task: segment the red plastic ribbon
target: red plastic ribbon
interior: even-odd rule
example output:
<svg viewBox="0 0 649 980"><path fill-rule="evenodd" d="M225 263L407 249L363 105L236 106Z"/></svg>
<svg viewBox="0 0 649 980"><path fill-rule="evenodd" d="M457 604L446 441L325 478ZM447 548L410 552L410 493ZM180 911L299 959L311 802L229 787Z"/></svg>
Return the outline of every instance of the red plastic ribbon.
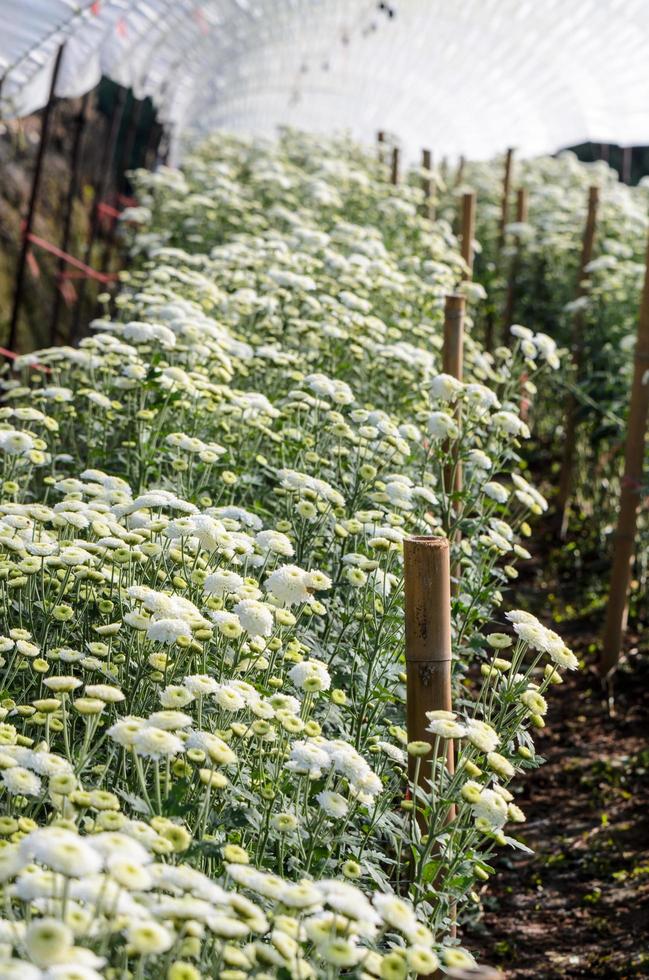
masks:
<svg viewBox="0 0 649 980"><path fill-rule="evenodd" d="M101 202L97 204L97 209L100 214L108 216L116 219L120 217L120 211L115 208L111 205L105 202Z"/></svg>
<svg viewBox="0 0 649 980"><path fill-rule="evenodd" d="M93 269L81 261L70 255L51 243L30 232L27 237L31 243L40 247L71 265L83 273L86 278L90 278L101 283L106 283L114 281L118 278L116 273L102 273Z"/></svg>
<svg viewBox="0 0 649 980"><path fill-rule="evenodd" d="M1 355L11 360L16 360L20 356L14 352L0 346L0 355ZM50 374L52 370L44 365L34 364L29 367L34 370L38 370L44 373Z"/></svg>

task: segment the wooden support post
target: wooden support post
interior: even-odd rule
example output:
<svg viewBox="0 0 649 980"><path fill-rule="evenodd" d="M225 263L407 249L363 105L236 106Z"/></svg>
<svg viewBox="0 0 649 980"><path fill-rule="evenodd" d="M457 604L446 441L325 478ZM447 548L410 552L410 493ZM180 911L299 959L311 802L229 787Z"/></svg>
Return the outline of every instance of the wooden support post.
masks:
<svg viewBox="0 0 649 980"><path fill-rule="evenodd" d="M79 185L79 173L83 132L86 124L87 108L91 93L86 93L82 99L79 112L76 118L70 164L70 170L67 194L63 214L63 230L60 247L63 252L69 252L74 202L78 195ZM58 333L58 322L62 297L61 286L66 264L64 259L60 259L57 267L56 278L56 283L50 327L49 345L56 345Z"/></svg>
<svg viewBox="0 0 649 980"><path fill-rule="evenodd" d="M501 212L499 230L498 249L501 250L504 243L505 233L505 228L508 221L509 205L509 199L511 183L513 158L514 151L513 148L508 148L506 153L503 180L503 187L501 203Z"/></svg>
<svg viewBox="0 0 649 980"><path fill-rule="evenodd" d="M465 298L458 294L450 294L446 296L442 356L442 371L460 380L463 381L463 361ZM460 494L463 488L463 475L461 463L454 454L444 472L444 485L447 495ZM457 561L452 567L453 587L453 595L459 591L460 575L460 565ZM461 539L461 533L456 530L450 537L456 545ZM455 412L457 423L461 421L459 404ZM450 533L450 517L446 531Z"/></svg>
<svg viewBox="0 0 649 980"><path fill-rule="evenodd" d="M385 135L384 131L380 130L377 133L377 153L379 162L382 163L384 162L383 149L385 142Z"/></svg>
<svg viewBox="0 0 649 980"><path fill-rule="evenodd" d="M463 374L463 335L465 308L465 297L459 294L455 293L446 296L445 303L445 313L443 337L443 347L442 356L444 373L451 375L461 381Z"/></svg>
<svg viewBox="0 0 649 980"><path fill-rule="evenodd" d="M456 186L458 186L463 182L466 162L464 155L460 155L456 174L455 181Z"/></svg>
<svg viewBox="0 0 649 980"><path fill-rule="evenodd" d="M422 180L422 188L424 195L424 199L423 212L424 216L432 220L434 216L433 187L433 179L429 176L425 175ZM432 152L428 149L422 149L422 168L430 172L432 169Z"/></svg>
<svg viewBox="0 0 649 980"><path fill-rule="evenodd" d="M399 157L400 155L398 146L393 146L391 160L391 176L390 180L393 185L397 185L399 182L399 164L400 162Z"/></svg>
<svg viewBox="0 0 649 980"><path fill-rule="evenodd" d="M557 506L560 519L560 534L563 539L567 530L568 516L568 505L572 488L574 464L576 452L577 421L578 401L573 392L569 392L566 402L562 461L557 499ZM596 230L599 195L599 187L593 186L589 188L587 217L584 231L576 290L576 300L585 295L586 287L584 280L586 267L592 259ZM578 383L582 357L584 318L581 310L577 310L573 316L572 333L572 358L575 376L574 381Z"/></svg>
<svg viewBox="0 0 649 980"><path fill-rule="evenodd" d="M96 236L99 229L99 205L103 200L112 175L112 169L117 139L122 119L125 102L126 90L120 86L117 91L116 100L108 124L103 167L95 182L93 189L93 200L89 233L83 260L86 265L92 265L92 254ZM77 304L75 312L72 341L78 339L84 298L87 279L81 279L79 284Z"/></svg>
<svg viewBox="0 0 649 980"><path fill-rule="evenodd" d="M602 649L599 667L602 677L610 677L618 665L623 635L627 625L628 609L628 594L634 550L638 509L643 480L643 468L647 419L649 408L649 386L645 380L649 367L649 244L646 256L645 278L638 324L633 375L625 451L624 474L622 480L617 528L614 538L610 587Z"/></svg>
<svg viewBox="0 0 649 980"><path fill-rule="evenodd" d="M50 84L48 99L43 112L39 144L37 153L27 214L22 234L22 242L19 255L16 278L14 297L7 343L8 348L13 351L16 346L20 308L24 284L28 253L31 246L28 235L32 232L42 173L43 163L47 146L51 116L55 100L55 91L65 45L60 45L54 63Z"/></svg>
<svg viewBox="0 0 649 980"><path fill-rule="evenodd" d="M516 235L514 239L514 247L507 287L507 292L503 323L503 342L506 346L509 341L509 330L513 321L516 284L520 262L520 247L521 243L520 236ZM516 216L516 223L526 223L528 215L528 195L527 188L521 186L517 191Z"/></svg>
<svg viewBox="0 0 649 980"><path fill-rule="evenodd" d="M407 729L409 741L423 741L433 745L435 737L426 731L428 724L427 711L452 709L451 669L450 560L449 542L446 538L422 536L404 539L405 640L407 684ZM446 761L449 772L454 772L453 742L448 739ZM415 758L409 756L410 778L414 780ZM421 785L427 776L421 775Z"/></svg>
<svg viewBox="0 0 649 980"><path fill-rule="evenodd" d="M468 267L468 279L473 279L473 273L475 226L476 204L476 193L472 191L463 194L462 199L461 251L462 257Z"/></svg>
<svg viewBox="0 0 649 980"><path fill-rule="evenodd" d="M622 148L622 164L621 181L628 185L631 184L632 170L632 147L627 146Z"/></svg>

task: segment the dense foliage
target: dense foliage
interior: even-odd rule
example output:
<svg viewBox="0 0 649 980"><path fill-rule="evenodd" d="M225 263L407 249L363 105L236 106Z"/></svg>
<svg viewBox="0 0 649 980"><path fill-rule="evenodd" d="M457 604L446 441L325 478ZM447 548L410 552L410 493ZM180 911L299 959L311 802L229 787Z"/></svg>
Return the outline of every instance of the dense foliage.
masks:
<svg viewBox="0 0 649 980"><path fill-rule="evenodd" d="M519 451L530 430L521 415L542 374L559 367L555 344L546 334L516 327L510 345L489 353L468 333L463 384L439 372L444 295L459 286L477 316L482 292L467 282L450 224L421 217L421 193L415 186L390 187L381 169L351 144L287 134L276 145L215 138L186 159L182 170L137 173L139 206L125 213L134 261L114 305L76 348L52 348L20 359L0 409L2 648L0 873L5 900L0 929L0 969L6 978L196 977L408 977L473 962L450 928L475 903L497 847L522 847L508 827L525 819L508 786L515 777L538 764L532 732L543 724L546 690L577 662L558 636L521 610L506 612L507 632L489 630L532 531L528 521L548 506L524 473ZM429 716L431 743L409 742L405 730L402 540L412 533L448 536L459 576L452 607L456 711ZM442 751L447 739L456 742L457 772L449 776ZM464 468L463 488L454 490L456 466Z"/></svg>

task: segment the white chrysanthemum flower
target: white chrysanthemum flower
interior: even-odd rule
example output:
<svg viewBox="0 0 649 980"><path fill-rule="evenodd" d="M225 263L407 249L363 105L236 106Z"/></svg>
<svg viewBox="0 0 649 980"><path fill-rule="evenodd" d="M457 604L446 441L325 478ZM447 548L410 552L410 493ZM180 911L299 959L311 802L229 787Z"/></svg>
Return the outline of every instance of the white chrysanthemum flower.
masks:
<svg viewBox="0 0 649 980"><path fill-rule="evenodd" d="M3 770L1 776L2 784L6 790L11 795L20 795L38 797L41 792L41 781L36 774L20 766L14 766Z"/></svg>
<svg viewBox="0 0 649 980"><path fill-rule="evenodd" d="M327 815L336 819L341 819L347 814L349 807L347 801L340 793L323 790L315 797L320 806Z"/></svg>
<svg viewBox="0 0 649 980"><path fill-rule="evenodd" d="M260 601L252 599L245 599L236 604L233 611L239 619L241 625L247 632L253 636L270 636L273 630L273 616L269 607Z"/></svg>
<svg viewBox="0 0 649 980"><path fill-rule="evenodd" d="M293 545L288 537L283 533L273 530L265 530L257 533L255 540L264 553L268 551L286 557L292 557L294 553Z"/></svg>
<svg viewBox="0 0 649 980"><path fill-rule="evenodd" d="M464 387L463 383L451 375L442 373L433 378L429 384L430 393L432 398L439 399L448 402L454 402L462 392Z"/></svg>
<svg viewBox="0 0 649 980"><path fill-rule="evenodd" d="M459 435L459 427L457 423L451 416L444 412L436 411L428 414L427 426L428 432L431 437L438 440L445 439L456 439Z"/></svg>
<svg viewBox="0 0 649 980"><path fill-rule="evenodd" d="M507 819L507 812L508 808L506 802L499 793L492 789L485 788L480 791L480 797L478 801L472 805L473 814L476 819L480 818L488 822L491 827L495 829L501 828L505 823Z"/></svg>
<svg viewBox="0 0 649 980"><path fill-rule="evenodd" d="M277 568L269 574L264 583L267 590L273 594L279 601L288 606L300 604L307 602L310 596L309 589L310 584L309 573L294 565L285 565Z"/></svg>
<svg viewBox="0 0 649 980"><path fill-rule="evenodd" d="M322 661L312 658L294 665L289 672L289 677L296 687L306 691L313 692L327 690L331 687L331 678L327 666Z"/></svg>
<svg viewBox="0 0 649 980"><path fill-rule="evenodd" d="M31 833L20 842L21 854L44 865L59 873L72 877L80 877L95 874L101 870L103 862L101 857L89 843L70 830L55 826L41 828Z"/></svg>
<svg viewBox="0 0 649 980"><path fill-rule="evenodd" d="M192 635L191 627L185 620L177 618L162 618L157 620L153 620L147 627L147 637L151 640L165 644L172 645L176 643L180 638L191 639Z"/></svg>
<svg viewBox="0 0 649 980"><path fill-rule="evenodd" d="M156 760L172 757L183 751L184 745L180 738L171 732L145 724L133 735L132 746L136 754Z"/></svg>
<svg viewBox="0 0 649 980"><path fill-rule="evenodd" d="M236 573L230 570L220 570L207 576L204 585L204 591L206 594L213 595L220 597L228 593L235 593L244 583L244 579Z"/></svg>
<svg viewBox="0 0 649 980"><path fill-rule="evenodd" d="M465 724L466 730L466 736L471 743L482 752L487 753L494 751L497 747L500 740L497 732L487 723L478 719L468 719Z"/></svg>
<svg viewBox="0 0 649 980"><path fill-rule="evenodd" d="M500 484L494 481L490 481L484 484L483 489L484 494L497 502L497 503L504 504L506 503L509 497L509 492Z"/></svg>

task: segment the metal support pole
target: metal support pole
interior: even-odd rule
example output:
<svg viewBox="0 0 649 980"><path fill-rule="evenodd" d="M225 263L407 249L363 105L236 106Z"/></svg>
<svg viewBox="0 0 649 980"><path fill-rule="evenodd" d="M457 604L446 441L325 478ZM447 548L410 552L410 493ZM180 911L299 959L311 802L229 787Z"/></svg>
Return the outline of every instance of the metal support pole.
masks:
<svg viewBox="0 0 649 980"><path fill-rule="evenodd" d="M64 49L64 45L60 45L54 63L47 102L44 109L41 125L41 130L27 214L22 235L22 242L18 262L14 296L9 332L7 343L9 349L13 351L16 345L21 300L23 291L28 252L30 248L29 236L32 231L41 180L43 163L47 145L52 112L55 100L55 91L61 64Z"/></svg>
<svg viewBox="0 0 649 980"><path fill-rule="evenodd" d="M60 246L63 252L69 252L74 202L78 194L79 186L79 175L83 132L87 119L87 109L91 93L86 93L83 97L79 112L76 116L70 165L70 172L67 195L63 215L63 232ZM58 333L58 322L62 295L60 287L66 264L64 260L60 259L57 266L56 283L50 327L50 345L56 344Z"/></svg>

